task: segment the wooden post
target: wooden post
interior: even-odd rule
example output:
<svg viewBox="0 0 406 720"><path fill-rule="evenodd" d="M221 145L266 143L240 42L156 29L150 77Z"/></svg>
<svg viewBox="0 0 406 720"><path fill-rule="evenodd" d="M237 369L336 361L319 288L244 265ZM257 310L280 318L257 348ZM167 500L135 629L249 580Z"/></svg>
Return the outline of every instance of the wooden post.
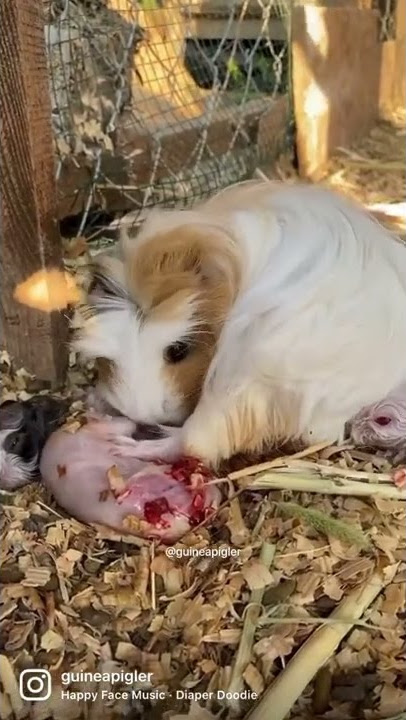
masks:
<svg viewBox="0 0 406 720"><path fill-rule="evenodd" d="M329 159L339 146L347 147L370 131L379 116L379 79L381 63L381 44L378 39L378 16L376 12L355 7L318 7L307 4L293 8L292 19L292 80L294 101L299 174L317 181L323 177ZM368 73L364 68L368 58Z"/></svg>
<svg viewBox="0 0 406 720"><path fill-rule="evenodd" d="M52 385L62 381L67 365L67 322L61 313L42 313L19 304L12 298L15 286L43 267L61 267L61 245L55 217L56 192L54 174L53 142L49 88L42 10L42 0L1 0L0 7L1 39L0 93L2 100L2 121L0 137L2 164L1 191L2 219L2 244L1 261L2 287L1 310L3 329L3 343L16 363Z"/></svg>

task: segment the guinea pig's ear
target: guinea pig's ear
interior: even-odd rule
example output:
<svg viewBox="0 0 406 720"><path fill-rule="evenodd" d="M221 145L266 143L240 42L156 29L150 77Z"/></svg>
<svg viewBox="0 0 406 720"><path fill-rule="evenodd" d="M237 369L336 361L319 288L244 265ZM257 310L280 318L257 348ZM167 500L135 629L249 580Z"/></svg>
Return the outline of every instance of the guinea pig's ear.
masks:
<svg viewBox="0 0 406 720"><path fill-rule="evenodd" d="M23 407L22 403L16 401L6 400L0 406L0 430L7 429L13 430L17 429L23 420Z"/></svg>
<svg viewBox="0 0 406 720"><path fill-rule="evenodd" d="M66 415L68 408L68 402L61 398L57 398L46 396L35 396L24 403L24 419L28 427L32 427L45 439L55 430L61 425Z"/></svg>
<svg viewBox="0 0 406 720"><path fill-rule="evenodd" d="M133 248L127 248L127 257L125 262L128 288L142 305L153 306L178 291L198 291L204 289L212 290L219 287L229 295L236 295L240 280L241 259L233 239L224 229L202 223L190 223L181 225L173 229L152 236Z"/></svg>

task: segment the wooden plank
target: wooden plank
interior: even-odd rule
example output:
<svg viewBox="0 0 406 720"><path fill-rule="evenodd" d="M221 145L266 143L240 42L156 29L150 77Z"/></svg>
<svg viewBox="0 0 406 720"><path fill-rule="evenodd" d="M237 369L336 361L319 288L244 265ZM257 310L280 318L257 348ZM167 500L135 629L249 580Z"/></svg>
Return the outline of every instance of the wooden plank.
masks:
<svg viewBox="0 0 406 720"><path fill-rule="evenodd" d="M208 15L213 14L222 15L227 17L233 12L238 15L244 9L246 15L254 14L262 16L269 3L265 2L262 4L256 0L183 0L180 5L188 12L194 14Z"/></svg>
<svg viewBox="0 0 406 720"><path fill-rule="evenodd" d="M55 384L63 379L67 363L67 325L61 314L45 314L19 304L12 298L16 285L43 267L61 267L61 246L55 219L55 190L51 119L41 0L2 0L0 5L1 37L0 43L1 57L0 92L3 101L1 135L2 168L1 189L3 250L1 260L2 288L1 313L4 330L5 346L16 362L41 379Z"/></svg>
<svg viewBox="0 0 406 720"><path fill-rule="evenodd" d="M285 41L287 37L286 29L282 20L274 18L264 23L263 17L255 18L250 17L239 20L238 17L230 22L227 17L221 18L203 17L196 16L185 19L186 25L187 36L205 39L219 39L225 37L228 39L235 39L239 38L248 40L257 39L259 35L269 34L269 37L273 40Z"/></svg>
<svg viewBox="0 0 406 720"><path fill-rule="evenodd" d="M393 113L399 110L404 110L406 105L406 0L398 0L396 11L396 36L394 40L389 40L382 43L382 60L380 76L380 115L390 120Z"/></svg>
<svg viewBox="0 0 406 720"><path fill-rule="evenodd" d="M227 16L232 13L240 14L244 7L246 17L251 15L262 16L271 4L271 16L277 15L276 9L272 7L272 0L267 2L262 3L257 0L248 0L247 2L243 0L185 0L180 4L192 14L211 15L217 14ZM345 7L371 9L374 0L287 0L286 7L309 5L323 7Z"/></svg>
<svg viewBox="0 0 406 720"><path fill-rule="evenodd" d="M371 9L371 5L374 0L295 0L295 4L299 6L308 6L327 7L331 8L346 7L364 9Z"/></svg>
<svg viewBox="0 0 406 720"><path fill-rule="evenodd" d="M154 184L168 177L168 168L175 174L187 169L189 159L201 138L205 137L205 146L213 155L208 155L208 150L204 151L201 160L209 159L214 156L219 157L229 149L230 141L241 112L245 116L234 144L234 150L246 148L249 142L257 143L261 119L269 112L273 113L274 101L268 98L249 100L241 109L236 104L234 113L230 115L223 107L216 113L207 127L204 117L181 120L171 127L168 123L159 129L159 146L156 142L158 131L153 132L156 139L149 133L143 133L134 124L132 114L122 114L115 138L116 154L102 153L100 178L94 194L94 205L106 205L111 212L133 210L135 203L142 200L142 188L150 184L156 156L159 152L159 160L155 167ZM58 184L59 195L58 214L60 218L82 212L87 200L92 175L91 161L83 156L77 156L65 160ZM263 123L262 138L267 124ZM278 105L278 118L281 111ZM273 142L270 137L269 144Z"/></svg>
<svg viewBox="0 0 406 720"><path fill-rule="evenodd" d="M284 41L288 37L283 19L275 16L275 12L270 11L270 18L264 23L265 18L266 2L263 6L256 0L249 0L245 3L234 0L194 0L183 3L182 12L185 19L187 35L207 39L218 39L224 37L231 39L257 39L259 34L268 33L271 39Z"/></svg>
<svg viewBox="0 0 406 720"><path fill-rule="evenodd" d="M348 146L368 132L378 117L379 101L379 81L381 58L381 45L378 39L378 14L374 11L351 8L322 8L307 6L294 8L292 20L293 89L299 169L301 175L316 180L323 175L328 160L337 146Z"/></svg>

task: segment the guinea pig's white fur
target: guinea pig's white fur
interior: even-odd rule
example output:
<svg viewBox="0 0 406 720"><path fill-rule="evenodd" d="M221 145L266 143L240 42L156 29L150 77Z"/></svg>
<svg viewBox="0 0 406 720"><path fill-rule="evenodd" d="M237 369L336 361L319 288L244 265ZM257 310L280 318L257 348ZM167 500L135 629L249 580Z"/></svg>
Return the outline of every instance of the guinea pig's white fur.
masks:
<svg viewBox="0 0 406 720"><path fill-rule="evenodd" d="M215 464L237 452L260 450L264 444L299 438L308 443L342 438L346 422L364 407L380 400L406 380L406 249L362 209L328 190L312 186L283 186L253 181L232 187L191 211L153 211L136 238L123 238L124 277L120 264L105 270L122 289L113 304L87 320L74 345L86 358L106 358L108 371L99 389L108 402L133 420L152 423L183 424L176 441L183 451ZM187 338L193 349L185 359L174 364L165 361L165 347ZM166 456L170 443L156 440L154 451Z"/></svg>

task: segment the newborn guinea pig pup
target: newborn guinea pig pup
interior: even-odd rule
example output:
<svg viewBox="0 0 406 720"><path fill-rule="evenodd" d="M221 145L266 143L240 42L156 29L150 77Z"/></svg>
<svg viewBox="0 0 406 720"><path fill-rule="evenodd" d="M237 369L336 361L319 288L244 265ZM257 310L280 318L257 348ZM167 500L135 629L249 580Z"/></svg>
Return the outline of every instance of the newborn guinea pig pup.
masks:
<svg viewBox="0 0 406 720"><path fill-rule="evenodd" d="M126 438L129 443L136 428L135 424L124 418L108 418L91 420L74 433L62 428L52 435L47 442L43 451L40 466L42 480L63 508L80 520L105 525L119 531L172 542L205 519L212 509L217 507L220 495L216 487L207 483L210 474L199 462L191 458L181 459L172 466L159 463L146 463L135 458L125 458L121 452L113 452L115 436Z"/></svg>
<svg viewBox="0 0 406 720"><path fill-rule="evenodd" d="M47 396L37 396L25 401L7 401L1 404L0 409L0 489L12 490L26 484L37 477L39 472L39 461L42 450L48 437L62 423L66 408L65 401Z"/></svg>
<svg viewBox="0 0 406 720"><path fill-rule="evenodd" d="M406 462L406 384L402 386L398 388L384 399L360 411L352 420L350 424L350 434L353 441L357 444L388 451L393 455L396 462Z"/></svg>
<svg viewBox="0 0 406 720"><path fill-rule="evenodd" d="M406 381L406 248L361 208L327 189L310 185L282 185L252 181L230 188L192 210L153 211L135 237L123 236L122 259L102 261L74 337L74 347L87 359L98 359L101 370L98 392L109 404L134 421L173 425L166 438L123 444L123 452L137 457L170 459L180 454L195 456L214 466L236 453L253 453L288 440L301 440L307 444L342 439L346 423L366 406L378 402Z"/></svg>

